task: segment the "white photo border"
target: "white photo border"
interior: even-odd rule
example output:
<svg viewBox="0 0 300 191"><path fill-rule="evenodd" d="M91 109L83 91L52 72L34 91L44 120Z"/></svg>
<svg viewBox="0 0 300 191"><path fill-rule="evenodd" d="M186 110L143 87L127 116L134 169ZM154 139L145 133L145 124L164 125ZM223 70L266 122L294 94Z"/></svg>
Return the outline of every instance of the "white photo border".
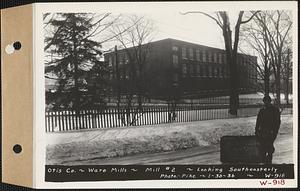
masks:
<svg viewBox="0 0 300 191"><path fill-rule="evenodd" d="M34 117L34 159L33 163L34 167L34 184L36 188L262 188L258 181L261 179L240 179L236 180L232 179L220 180L211 179L207 180L154 180L132 181L108 181L86 182L67 182L61 183L45 182L45 161L46 157L45 124L45 96L44 61L43 13L56 12L98 12L102 10L108 10L116 12L121 11L129 11L134 9L145 10L162 10L164 6L168 6L168 9L180 6L183 11L186 9L191 10L213 11L220 10L239 10L242 8L245 10L264 10L287 9L292 10L293 14L293 72L293 154L295 179L286 179L286 184L280 188L290 188L297 187L298 173L298 97L298 71L298 54L298 22L297 17L298 13L296 1L267 1L229 2L221 2L216 2L137 2L125 3L121 2L91 3L48 3L34 4L34 54L33 52L34 60ZM263 188L279 188L277 186L269 185Z"/></svg>

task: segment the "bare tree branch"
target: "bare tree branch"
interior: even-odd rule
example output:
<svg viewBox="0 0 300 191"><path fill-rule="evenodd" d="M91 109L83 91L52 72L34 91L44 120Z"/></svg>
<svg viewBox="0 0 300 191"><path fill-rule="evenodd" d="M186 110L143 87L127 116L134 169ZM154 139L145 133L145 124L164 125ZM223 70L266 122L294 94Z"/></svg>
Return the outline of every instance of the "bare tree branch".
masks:
<svg viewBox="0 0 300 191"><path fill-rule="evenodd" d="M185 15L189 14L198 13L202 14L214 20L221 29L223 28L223 26L221 22L220 23L219 19L212 16L204 12L198 11L189 11L187 12L180 12L180 14Z"/></svg>
<svg viewBox="0 0 300 191"><path fill-rule="evenodd" d="M261 11L257 11L253 13L250 18L244 21L241 21L241 24L245 24L252 20L255 15Z"/></svg>

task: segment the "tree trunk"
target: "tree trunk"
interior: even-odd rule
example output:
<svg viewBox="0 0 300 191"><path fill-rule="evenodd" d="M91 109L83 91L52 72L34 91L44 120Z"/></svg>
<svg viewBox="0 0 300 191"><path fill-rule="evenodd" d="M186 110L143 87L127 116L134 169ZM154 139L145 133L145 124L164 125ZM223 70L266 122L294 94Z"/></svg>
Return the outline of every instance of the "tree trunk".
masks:
<svg viewBox="0 0 300 191"><path fill-rule="evenodd" d="M78 75L78 68L77 51L77 47L76 30L75 32L76 25L75 18L73 18L72 34L73 48L73 55L74 73L74 83L75 93L74 91L75 100L74 107L77 113L77 110L79 110L79 101L80 103L79 96L79 92ZM73 17L75 17L74 15Z"/></svg>
<svg viewBox="0 0 300 191"><path fill-rule="evenodd" d="M237 59L237 49L239 38L239 27L240 23L237 23L237 25L235 29L235 39L233 49L232 46L232 32L230 28L229 20L226 14L222 13L221 18L222 16L223 22L223 26L222 28L225 45L226 55L227 64L229 64L230 76L230 94L229 105L230 103L229 110L229 114L237 116L238 104L239 99L238 96L238 87L237 83L238 83L237 62L236 57ZM240 12L239 19L240 20L242 16Z"/></svg>
<svg viewBox="0 0 300 191"><path fill-rule="evenodd" d="M275 79L276 95L276 103L275 103L279 108L280 106L281 102L281 98L280 100L281 97L280 95L281 93L281 78L280 74L281 68L281 60L280 62L281 57L280 54L278 59L277 74L277 78Z"/></svg>
<svg viewBox="0 0 300 191"><path fill-rule="evenodd" d="M285 78L286 82L286 87L285 94L286 104L289 104L289 83L290 71L289 73L290 65L290 50L288 49L287 59L286 70L286 80Z"/></svg>
<svg viewBox="0 0 300 191"><path fill-rule="evenodd" d="M75 15L73 15L73 21L72 32L73 50L73 55L74 73L74 96L75 98L74 103L73 107L74 105L76 120L76 128L81 128L79 124L80 103L79 86L78 78L79 80L78 73L78 68L77 51L77 47L76 30L75 31L76 26Z"/></svg>
<svg viewBox="0 0 300 191"><path fill-rule="evenodd" d="M286 81L286 89L285 94L286 104L289 104L289 76L288 74Z"/></svg>
<svg viewBox="0 0 300 191"><path fill-rule="evenodd" d="M238 103L238 96L237 81L238 83L237 76L237 66L235 56L233 55L233 51L231 50L231 46L226 46L226 58L228 65L229 63L230 77L230 89L229 108L229 113L232 115L237 115ZM225 39L225 36L224 37Z"/></svg>
<svg viewBox="0 0 300 191"><path fill-rule="evenodd" d="M230 63L230 87L230 108L229 113L232 115L237 115L238 103L238 84L237 86L238 81L237 76L238 76L237 71L237 65L236 61L235 56L231 56Z"/></svg>
<svg viewBox="0 0 300 191"><path fill-rule="evenodd" d="M269 76L269 71L267 58L265 55L264 63L265 61L264 68L264 88L265 96L269 96L270 91L269 84L270 79L269 78L270 74Z"/></svg>

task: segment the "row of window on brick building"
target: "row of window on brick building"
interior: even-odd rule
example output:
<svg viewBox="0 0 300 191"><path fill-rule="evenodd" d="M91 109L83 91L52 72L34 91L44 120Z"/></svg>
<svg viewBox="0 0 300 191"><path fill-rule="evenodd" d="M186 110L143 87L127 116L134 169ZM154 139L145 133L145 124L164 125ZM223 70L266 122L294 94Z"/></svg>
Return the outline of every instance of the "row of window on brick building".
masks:
<svg viewBox="0 0 300 191"><path fill-rule="evenodd" d="M128 58L127 54L123 53L119 53L118 58L119 72L120 78L129 79L129 72L128 68L125 68L121 66L124 64L128 64L129 61ZM110 74L110 80L113 80L111 79L116 78L116 74L114 70L115 70L115 56L109 56L108 59L108 65L111 69Z"/></svg>
<svg viewBox="0 0 300 191"><path fill-rule="evenodd" d="M226 66L216 66L208 64L192 63L185 64L187 63L182 63L182 76L185 77L187 76L192 77L209 77L224 78L228 78L229 76L229 68ZM177 66L173 66L176 68L177 68Z"/></svg>
<svg viewBox="0 0 300 191"><path fill-rule="evenodd" d="M189 63L181 62L182 76L184 77L188 75L188 76L193 77L207 77L228 78L229 76L229 70L227 65L222 65L224 66L217 65L213 66L212 64L207 64L212 62L215 63L226 63L226 58L225 54L221 53L213 53L210 51L208 51L196 49L196 58L194 58L194 49L192 48L187 49L186 47L182 47L181 50L181 58L184 60L188 60L186 59L198 61L200 62L191 62ZM173 46L172 49L174 52L172 56L172 60L173 66L174 68L178 68L179 62L178 50L179 50L177 46ZM177 74L174 74L174 81L177 81ZM187 57L187 50L189 50L188 52L189 57Z"/></svg>
<svg viewBox="0 0 300 191"><path fill-rule="evenodd" d="M191 77L208 77L225 78L229 78L229 68L226 62L226 57L225 53L208 51L197 49L182 47L181 50L181 57L183 61L181 63L182 77L190 76ZM176 45L172 47L173 52L172 57L172 63L174 68L179 68L179 55L178 57L179 49ZM252 72L249 71L251 65L247 65L252 61L249 61L238 59L241 64L241 71L245 71L246 75L250 75ZM125 65L129 63L128 57L126 53L120 53L118 56L118 62L119 66ZM129 73L128 68L124 68L120 67L120 78L129 78ZM114 56L108 56L108 64L111 68L115 63ZM174 74L174 80L178 78L177 75L179 74ZM111 80L113 77L113 71L110 76ZM194 49L196 54L194 59ZM192 60L192 62L188 62L188 60ZM187 54L187 49L188 51L189 54Z"/></svg>
<svg viewBox="0 0 300 191"><path fill-rule="evenodd" d="M194 55L194 50L195 49L191 48L182 47L181 50L182 50L181 53L182 59L187 59L199 61L206 62L222 63L226 64L226 55L223 53L211 52L213 51L208 50L208 51L197 49L195 51L195 58ZM172 50L176 52L179 50L177 46L173 46Z"/></svg>
<svg viewBox="0 0 300 191"><path fill-rule="evenodd" d="M229 67L226 63L226 56L224 53L220 53L196 49L196 59L194 59L194 49L192 48L187 49L186 47L182 47L181 56L182 60L181 64L182 74L183 77L187 76L194 77L208 77L225 78L229 78ZM243 73L244 77L252 78L254 73L254 67L251 67L250 60L238 58L238 65L240 73ZM173 67L178 69L179 62L178 49L177 45L172 47L173 52L172 59ZM177 74L174 74L174 81L178 80ZM186 60L193 60L199 62L186 62ZM189 50L189 59L187 56L187 50Z"/></svg>

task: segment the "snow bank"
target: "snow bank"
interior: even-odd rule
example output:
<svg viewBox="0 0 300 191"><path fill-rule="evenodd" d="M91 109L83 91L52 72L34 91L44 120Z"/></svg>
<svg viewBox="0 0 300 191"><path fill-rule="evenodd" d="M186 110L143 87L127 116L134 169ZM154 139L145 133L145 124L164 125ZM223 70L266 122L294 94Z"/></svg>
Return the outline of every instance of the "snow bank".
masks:
<svg viewBox="0 0 300 191"><path fill-rule="evenodd" d="M92 159L131 155L141 153L149 153L169 151L191 148L197 146L203 147L218 144L222 136L229 135L253 135L255 126L256 117L250 117L246 118L240 118L221 120L212 120L182 123L177 123L125 128L104 129L100 130L88 130L77 132L51 133L47 134L47 164L63 164L67 162L74 161L90 160ZM282 115L282 124L279 132L284 134L292 131L292 115Z"/></svg>

